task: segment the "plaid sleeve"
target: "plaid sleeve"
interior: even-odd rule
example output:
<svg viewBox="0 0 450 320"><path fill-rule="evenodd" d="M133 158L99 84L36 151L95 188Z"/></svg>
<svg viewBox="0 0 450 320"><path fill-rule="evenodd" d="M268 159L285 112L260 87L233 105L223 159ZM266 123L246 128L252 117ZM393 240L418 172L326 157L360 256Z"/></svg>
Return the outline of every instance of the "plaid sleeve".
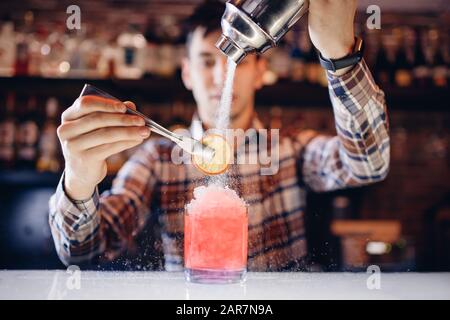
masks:
<svg viewBox="0 0 450 320"><path fill-rule="evenodd" d="M333 137L312 134L309 138L302 137L302 141L308 141L304 145L302 156L302 171L305 183L315 191L328 191L348 187L364 185L384 179L389 171L390 147L388 119L383 91L376 85L364 60L363 60L351 70L342 76L335 76L328 72L329 91L334 113L337 136Z"/></svg>
<svg viewBox="0 0 450 320"><path fill-rule="evenodd" d="M69 198L64 190L64 174L63 174L57 187L56 192L50 199L49 204L49 221L56 250L62 262L67 265L80 263L90 259L99 254L101 250L98 245L90 247L87 254L80 254L81 248L91 239L98 229L100 221L99 217L96 213L99 207L99 196L97 187L91 198L83 201L76 201Z"/></svg>
<svg viewBox="0 0 450 320"><path fill-rule="evenodd" d="M55 194L50 199L50 209L49 220L57 254L65 265L85 263L95 259L106 260L112 260L120 254L145 224L149 214L149 203L156 176L154 172L156 166L155 161L157 157L155 150L148 141L127 162L121 169L114 180L112 188L99 196L97 189L91 198L84 201L75 201L70 199L64 191L64 174L60 181Z"/></svg>

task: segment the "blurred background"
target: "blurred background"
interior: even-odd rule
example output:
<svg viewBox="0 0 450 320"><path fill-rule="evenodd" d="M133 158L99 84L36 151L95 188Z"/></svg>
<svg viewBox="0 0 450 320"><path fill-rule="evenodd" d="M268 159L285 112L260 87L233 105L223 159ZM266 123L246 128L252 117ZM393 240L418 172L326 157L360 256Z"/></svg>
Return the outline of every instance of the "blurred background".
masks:
<svg viewBox="0 0 450 320"><path fill-rule="evenodd" d="M64 167L56 132L61 112L77 98L84 84L88 82L121 99L134 101L140 110L158 122L170 128L188 126L195 109L193 97L183 86L180 79L180 62L184 52L185 33L182 22L201 0L80 0L74 1L40 0L0 1L0 269L40 269L63 268L55 253L47 221L48 199L54 191ZM449 110L450 52L450 1L400 0L395 1L360 1L356 22L356 33L366 40L365 58L379 84L385 92L389 111L391 142L391 169L387 180L372 186L322 194L309 193L307 216L311 271L360 271L372 264L378 264L383 271L450 271L450 115ZM307 21L300 21L279 46L266 54L270 67L265 76L265 87L257 94L256 103L258 114L267 127L287 130L291 127L316 129L335 134L333 116L326 86L326 78L307 34ZM129 155L131 151L109 158L109 176L100 187L101 191L108 188L115 174ZM367 7L375 3L381 8L381 30L370 30L366 27ZM67 7L73 3L81 7L81 30L67 30ZM155 257L152 270L162 267L157 225L154 221L154 245L146 249ZM133 252L110 268L119 269L139 268L131 263Z"/></svg>

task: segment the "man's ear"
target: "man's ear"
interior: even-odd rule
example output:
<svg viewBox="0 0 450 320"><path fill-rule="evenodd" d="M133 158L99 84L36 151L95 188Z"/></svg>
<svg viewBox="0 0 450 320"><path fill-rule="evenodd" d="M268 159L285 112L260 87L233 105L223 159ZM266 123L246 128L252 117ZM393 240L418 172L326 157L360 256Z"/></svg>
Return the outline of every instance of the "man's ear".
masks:
<svg viewBox="0 0 450 320"><path fill-rule="evenodd" d="M267 61L264 57L260 56L256 61L256 69L255 89L258 90L262 88L264 84L264 80L263 82L265 72L267 71Z"/></svg>
<svg viewBox="0 0 450 320"><path fill-rule="evenodd" d="M187 57L183 57L181 65L181 75L184 85L188 90L192 90L192 82L190 66L190 62L188 58Z"/></svg>

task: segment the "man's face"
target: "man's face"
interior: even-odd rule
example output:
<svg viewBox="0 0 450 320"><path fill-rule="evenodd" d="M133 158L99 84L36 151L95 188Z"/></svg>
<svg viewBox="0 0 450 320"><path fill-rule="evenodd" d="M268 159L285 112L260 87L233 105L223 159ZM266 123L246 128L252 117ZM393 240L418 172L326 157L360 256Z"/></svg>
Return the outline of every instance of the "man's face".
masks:
<svg viewBox="0 0 450 320"><path fill-rule="evenodd" d="M193 33L190 45L188 49L188 57L184 59L182 67L182 74L184 83L187 88L192 91L198 107L198 113L201 121L208 127L214 127L216 117L225 80L227 68L227 58L214 46L220 35L220 31L212 32L205 36L204 28L197 28ZM230 127L235 128L245 128L249 123L253 114L255 91L263 86L262 79L266 64L263 58L258 59L255 55L248 55L237 67L234 80L232 106L230 118Z"/></svg>

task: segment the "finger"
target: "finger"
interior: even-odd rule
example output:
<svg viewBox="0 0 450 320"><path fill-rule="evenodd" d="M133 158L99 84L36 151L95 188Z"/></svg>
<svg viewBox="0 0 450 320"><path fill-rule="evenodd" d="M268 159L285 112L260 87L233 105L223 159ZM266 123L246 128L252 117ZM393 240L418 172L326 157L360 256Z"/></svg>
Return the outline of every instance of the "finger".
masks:
<svg viewBox="0 0 450 320"><path fill-rule="evenodd" d="M126 106L121 102L116 100L95 96L89 95L78 98L70 108L63 112L62 119L64 121L76 120L90 113L95 112L126 113Z"/></svg>
<svg viewBox="0 0 450 320"><path fill-rule="evenodd" d="M74 150L87 150L91 148L105 144L112 143L129 140L138 140L146 138L150 135L150 129L146 127L108 127L106 128L102 128L82 135L68 141L69 144L71 144Z"/></svg>
<svg viewBox="0 0 450 320"><path fill-rule="evenodd" d="M94 158L100 160L104 160L109 157L113 155L134 147L138 145L144 141L144 139L139 140L128 140L111 143L106 144L95 147L85 151L89 154Z"/></svg>
<svg viewBox="0 0 450 320"><path fill-rule="evenodd" d="M62 139L71 139L75 137L101 128L110 127L118 127L122 126L126 127L133 126L145 126L145 121L139 116L117 113L94 112L83 117L79 119L67 122L61 125L59 132Z"/></svg>
<svg viewBox="0 0 450 320"><path fill-rule="evenodd" d="M134 110L136 110L136 106L133 102L129 101L125 101L124 104L128 107Z"/></svg>

